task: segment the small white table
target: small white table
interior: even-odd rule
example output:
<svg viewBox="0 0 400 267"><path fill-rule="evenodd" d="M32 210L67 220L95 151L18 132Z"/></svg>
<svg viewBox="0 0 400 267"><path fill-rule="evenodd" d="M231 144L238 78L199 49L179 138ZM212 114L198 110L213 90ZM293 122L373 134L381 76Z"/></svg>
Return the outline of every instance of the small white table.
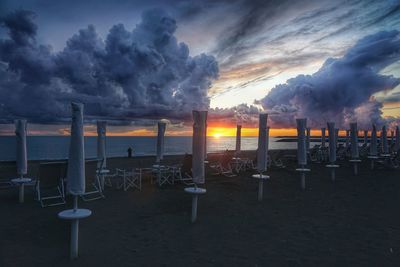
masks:
<svg viewBox="0 0 400 267"><path fill-rule="evenodd" d="M25 184L29 183L33 180L30 178L13 178L15 179L11 179L11 182L18 185L19 187L19 203L24 203L24 188Z"/></svg>
<svg viewBox="0 0 400 267"><path fill-rule="evenodd" d="M331 169L331 177L332 181L335 181L335 169L340 167L338 166L340 165L337 165L332 163L327 165L326 166L326 167Z"/></svg>
<svg viewBox="0 0 400 267"><path fill-rule="evenodd" d="M60 219L69 220L71 221L71 245L70 243L71 248L70 255L71 259L74 259L78 257L78 246L79 224L79 220L85 218L89 217L92 213L90 210L86 209L68 209L70 210L65 210L57 214Z"/></svg>
<svg viewBox="0 0 400 267"><path fill-rule="evenodd" d="M301 173L301 187L304 191L306 186L305 183L305 174L306 172L310 172L312 170L305 168L297 168L296 171Z"/></svg>
<svg viewBox="0 0 400 267"><path fill-rule="evenodd" d="M255 174L251 176L253 177L251 178L259 179L258 201L262 201L263 197L263 184L264 180L266 180L270 178L270 176L261 174Z"/></svg>
<svg viewBox="0 0 400 267"><path fill-rule="evenodd" d="M189 187L184 189L185 192L188 193L192 195L192 213L191 222L193 223L196 221L197 217L197 208L198 196L206 193L206 189L197 187Z"/></svg>

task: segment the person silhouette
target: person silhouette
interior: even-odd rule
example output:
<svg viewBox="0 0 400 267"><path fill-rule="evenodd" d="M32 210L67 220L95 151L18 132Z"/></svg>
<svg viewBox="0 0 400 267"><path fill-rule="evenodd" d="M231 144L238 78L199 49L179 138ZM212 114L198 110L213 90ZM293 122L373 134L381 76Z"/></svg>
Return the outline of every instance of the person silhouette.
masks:
<svg viewBox="0 0 400 267"><path fill-rule="evenodd" d="M132 148L130 147L129 146L127 150L128 154L128 158L131 158L132 156Z"/></svg>

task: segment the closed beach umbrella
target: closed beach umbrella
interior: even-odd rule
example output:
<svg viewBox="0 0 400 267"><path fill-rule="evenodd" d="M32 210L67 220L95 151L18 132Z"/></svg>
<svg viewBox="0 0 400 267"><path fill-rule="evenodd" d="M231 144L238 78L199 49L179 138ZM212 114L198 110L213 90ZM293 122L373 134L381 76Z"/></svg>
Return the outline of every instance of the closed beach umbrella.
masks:
<svg viewBox="0 0 400 267"><path fill-rule="evenodd" d="M336 161L336 140L335 127L335 123L333 122L328 122L327 124L329 139L329 160L332 164L333 163Z"/></svg>
<svg viewBox="0 0 400 267"><path fill-rule="evenodd" d="M326 128L321 128L321 147L324 148L325 146L326 132Z"/></svg>
<svg viewBox="0 0 400 267"><path fill-rule="evenodd" d="M386 126L384 126L382 127L381 136L382 152L384 154L389 154L389 152L387 136Z"/></svg>
<svg viewBox="0 0 400 267"><path fill-rule="evenodd" d="M306 130L307 134L306 139L306 146L307 152L310 148L310 134L311 128L307 128Z"/></svg>
<svg viewBox="0 0 400 267"><path fill-rule="evenodd" d="M377 156L377 133L375 124L373 124L371 133L370 150L370 155L373 156Z"/></svg>
<svg viewBox="0 0 400 267"><path fill-rule="evenodd" d="M241 150L241 130L242 126L241 125L237 125L236 138L236 154L239 155Z"/></svg>
<svg viewBox="0 0 400 267"><path fill-rule="evenodd" d="M368 142L368 130L364 130L364 144L367 144Z"/></svg>
<svg viewBox="0 0 400 267"><path fill-rule="evenodd" d="M17 174L21 176L21 177L26 174L27 174L27 154L26 139L27 125L27 121L25 120L16 120L15 122L16 146L16 158Z"/></svg>
<svg viewBox="0 0 400 267"><path fill-rule="evenodd" d="M400 130L399 126L396 126L396 131L395 146L395 151L398 152L400 148Z"/></svg>
<svg viewBox="0 0 400 267"><path fill-rule="evenodd" d="M158 122L158 133L157 138L156 157L156 161L159 162L163 159L164 149L164 142L165 136L164 138L166 127L166 123L164 122Z"/></svg>
<svg viewBox="0 0 400 267"><path fill-rule="evenodd" d="M207 111L193 111L193 118L194 122L193 127L193 133L192 148L193 152L192 162L192 166L193 182L196 184L205 184L205 175L204 162L206 150L205 149L206 135L206 131Z"/></svg>
<svg viewBox="0 0 400 267"><path fill-rule="evenodd" d="M71 221L71 238L70 247L71 249L70 254L72 260L78 257L78 246L79 220L90 216L92 211L85 209L78 209L78 196L85 194L85 165L84 142L83 115L83 104L79 103L71 103L72 111L72 115L71 132L69 153L67 175L67 191L73 195L73 209L64 210L58 214L59 218Z"/></svg>
<svg viewBox="0 0 400 267"><path fill-rule="evenodd" d="M336 148L338 146L339 136L339 129L337 128L335 128L335 142Z"/></svg>
<svg viewBox="0 0 400 267"><path fill-rule="evenodd" d="M259 114L259 131L258 140L257 161L257 169L260 173L265 171L267 170L268 150L267 152L268 148L267 141L268 143L267 128L267 124L268 114Z"/></svg>
<svg viewBox="0 0 400 267"><path fill-rule="evenodd" d="M307 164L306 145L306 138L305 134L306 128L307 118L302 118L304 119L296 119L297 125L297 154L298 164L301 165L305 165Z"/></svg>
<svg viewBox="0 0 400 267"><path fill-rule="evenodd" d="M84 141L83 118L83 104L79 103L71 103L72 111L72 117L71 132L69 154L67 174L67 188L68 192L75 196L85 194L85 166Z"/></svg>
<svg viewBox="0 0 400 267"><path fill-rule="evenodd" d="M357 123L350 123L351 139L351 155L353 159L358 159L359 157L358 137Z"/></svg>
<svg viewBox="0 0 400 267"><path fill-rule="evenodd" d="M390 144L391 146L394 145L394 136L395 134L393 130L391 130L391 139Z"/></svg>
<svg viewBox="0 0 400 267"><path fill-rule="evenodd" d="M346 134L345 145L347 147L349 147L350 139L350 130L346 130Z"/></svg>
<svg viewBox="0 0 400 267"><path fill-rule="evenodd" d="M97 135L98 133L97 142L97 159L103 161L103 163L102 167L105 168L106 166L106 128L107 122L105 121L97 121Z"/></svg>

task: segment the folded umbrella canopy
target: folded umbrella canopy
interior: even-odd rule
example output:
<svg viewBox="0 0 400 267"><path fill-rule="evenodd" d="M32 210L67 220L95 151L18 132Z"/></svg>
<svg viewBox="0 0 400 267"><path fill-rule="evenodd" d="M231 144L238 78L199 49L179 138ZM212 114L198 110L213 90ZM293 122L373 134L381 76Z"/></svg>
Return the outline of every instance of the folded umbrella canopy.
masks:
<svg viewBox="0 0 400 267"><path fill-rule="evenodd" d="M333 122L328 122L327 124L329 139L329 162L332 163L336 162L336 140L335 127L335 123Z"/></svg>
<svg viewBox="0 0 400 267"><path fill-rule="evenodd" d="M345 147L349 147L350 139L350 131L352 130L346 130L346 136L345 143Z"/></svg>
<svg viewBox="0 0 400 267"><path fill-rule="evenodd" d="M364 130L364 144L367 144L368 142L368 130Z"/></svg>
<svg viewBox="0 0 400 267"><path fill-rule="evenodd" d="M206 131L207 111L193 111L193 118L194 122L193 127L192 154L193 152L192 163L192 168L193 182L196 184L205 184L205 175L204 162L206 150L205 148L206 138Z"/></svg>
<svg viewBox="0 0 400 267"><path fill-rule="evenodd" d="M166 124L167 123L159 121L161 122L158 122L158 133L157 138L156 157L156 161L159 162L162 160L163 160L164 150L164 145L166 126Z"/></svg>
<svg viewBox="0 0 400 267"><path fill-rule="evenodd" d="M239 155L241 150L241 130L242 126L241 125L237 125L236 138L236 155Z"/></svg>
<svg viewBox="0 0 400 267"><path fill-rule="evenodd" d="M307 165L306 145L306 136L305 134L307 121L306 117L302 119L296 119L297 125L297 153L298 165Z"/></svg>
<svg viewBox="0 0 400 267"><path fill-rule="evenodd" d="M389 150L387 136L387 132L385 124L382 128L381 135L381 139L382 153L386 155L389 154Z"/></svg>
<svg viewBox="0 0 400 267"><path fill-rule="evenodd" d="M371 136L370 149L370 155L373 156L377 156L377 133L375 124L373 124L371 132Z"/></svg>
<svg viewBox="0 0 400 267"><path fill-rule="evenodd" d="M15 122L16 146L16 158L17 174L21 176L21 177L26 174L27 174L27 154L26 139L27 121L25 120L16 120Z"/></svg>
<svg viewBox="0 0 400 267"><path fill-rule="evenodd" d="M357 123L350 123L351 144L351 155L352 159L358 159L359 157L358 137Z"/></svg>
<svg viewBox="0 0 400 267"><path fill-rule="evenodd" d="M306 138L306 148L308 152L310 148L310 146L311 128L307 127L306 130L307 135Z"/></svg>
<svg viewBox="0 0 400 267"><path fill-rule="evenodd" d="M67 174L67 191L73 195L83 195L85 192L85 165L84 142L83 115L83 104L79 103L71 103L72 111L72 117L71 132L69 154Z"/></svg>
<svg viewBox="0 0 400 267"><path fill-rule="evenodd" d="M107 122L105 121L97 121L97 131L98 135L97 140L97 157L99 161L100 159L103 163L102 167L105 168L106 166L106 130Z"/></svg>
<svg viewBox="0 0 400 267"><path fill-rule="evenodd" d="M398 152L400 148L400 130L399 126L396 126L396 130L395 145L395 152Z"/></svg>
<svg viewBox="0 0 400 267"><path fill-rule="evenodd" d="M266 171L267 169L268 153L268 139L267 124L268 114L259 114L259 131L258 140L257 161L257 170L261 173Z"/></svg>
<svg viewBox="0 0 400 267"><path fill-rule="evenodd" d="M339 136L339 128L335 128L335 142L336 148L338 146Z"/></svg>
<svg viewBox="0 0 400 267"><path fill-rule="evenodd" d="M325 146L326 132L326 128L321 128L321 147L324 148Z"/></svg>

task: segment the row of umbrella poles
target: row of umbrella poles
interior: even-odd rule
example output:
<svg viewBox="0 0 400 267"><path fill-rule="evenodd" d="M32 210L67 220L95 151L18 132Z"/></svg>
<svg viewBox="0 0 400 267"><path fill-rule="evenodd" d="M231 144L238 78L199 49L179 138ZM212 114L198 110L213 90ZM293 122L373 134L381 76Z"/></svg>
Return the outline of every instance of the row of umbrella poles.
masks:
<svg viewBox="0 0 400 267"><path fill-rule="evenodd" d="M91 211L87 209L79 209L78 204L78 197L85 193L85 163L83 117L84 104L76 103L71 104L72 111L71 138L69 150L67 176L67 192L72 195L73 203L73 208L58 213L59 218L71 221L71 259L76 258L78 254L78 244L79 220L91 216ZM198 196L206 193L206 189L199 187L205 184L206 135L207 127L207 111L193 111L193 115L192 164L193 186L183 189L192 196L192 212L191 221L195 223L197 216ZM268 163L269 126L267 126L268 114L259 114L259 130L257 156L257 173L251 177L259 180L258 198L261 202L263 196L263 182L271 177L266 175ZM307 168L307 153L310 141L310 133L306 119L297 119L298 145L297 156L299 168L295 170L301 173L301 187L305 189L305 174L311 170ZM17 172L20 176L19 179L23 179L27 171L26 136L26 120L17 120L16 125L17 149ZM331 168L332 178L334 181L336 164L336 151L338 131L333 122L327 122L329 138L329 163L327 167ZM98 159L103 161L102 165L104 168L106 161L106 151L105 147L106 137L106 122L100 120L97 124L98 134L98 145L97 149ZM357 124L353 122L350 126L352 154L351 160L354 164L355 172L359 161ZM166 122L159 122L158 127L156 161L160 162L163 158L164 150L164 138L166 127ZM376 127L373 126L371 137L371 156L377 155L377 140ZM236 151L240 153L241 145L241 126L238 124L236 139ZM325 130L322 130L322 143L325 144ZM384 143L386 131L382 131L383 139ZM398 127L396 133L396 144L398 141Z"/></svg>
<svg viewBox="0 0 400 267"><path fill-rule="evenodd" d="M78 197L85 194L85 161L83 115L84 105L80 103L71 103L72 117L70 142L67 173L66 179L67 185L67 193L72 195L73 204L73 208L65 210L59 213L58 218L71 221L70 258L74 259L78 257L79 223L80 220L88 217L92 214L91 210L79 208L78 203ZM206 193L207 190L198 186L205 183L205 178L204 161L206 153L206 129L207 111L193 111L193 152L192 173L194 186L185 188L185 192L192 194L192 222L196 221L197 215L197 206L198 196ZM23 202L23 197L24 183L31 182L31 178L23 178L27 173L27 162L26 133L27 125L26 120L16 120L16 127L17 153L16 159L17 171L19 178L13 179L15 183L20 183L20 202ZM105 145L106 139L106 121L97 121L98 138L97 149L98 159L102 161L102 166L105 167L106 155ZM166 122L158 122L157 152L157 162L163 159L164 149L164 135L166 127Z"/></svg>

